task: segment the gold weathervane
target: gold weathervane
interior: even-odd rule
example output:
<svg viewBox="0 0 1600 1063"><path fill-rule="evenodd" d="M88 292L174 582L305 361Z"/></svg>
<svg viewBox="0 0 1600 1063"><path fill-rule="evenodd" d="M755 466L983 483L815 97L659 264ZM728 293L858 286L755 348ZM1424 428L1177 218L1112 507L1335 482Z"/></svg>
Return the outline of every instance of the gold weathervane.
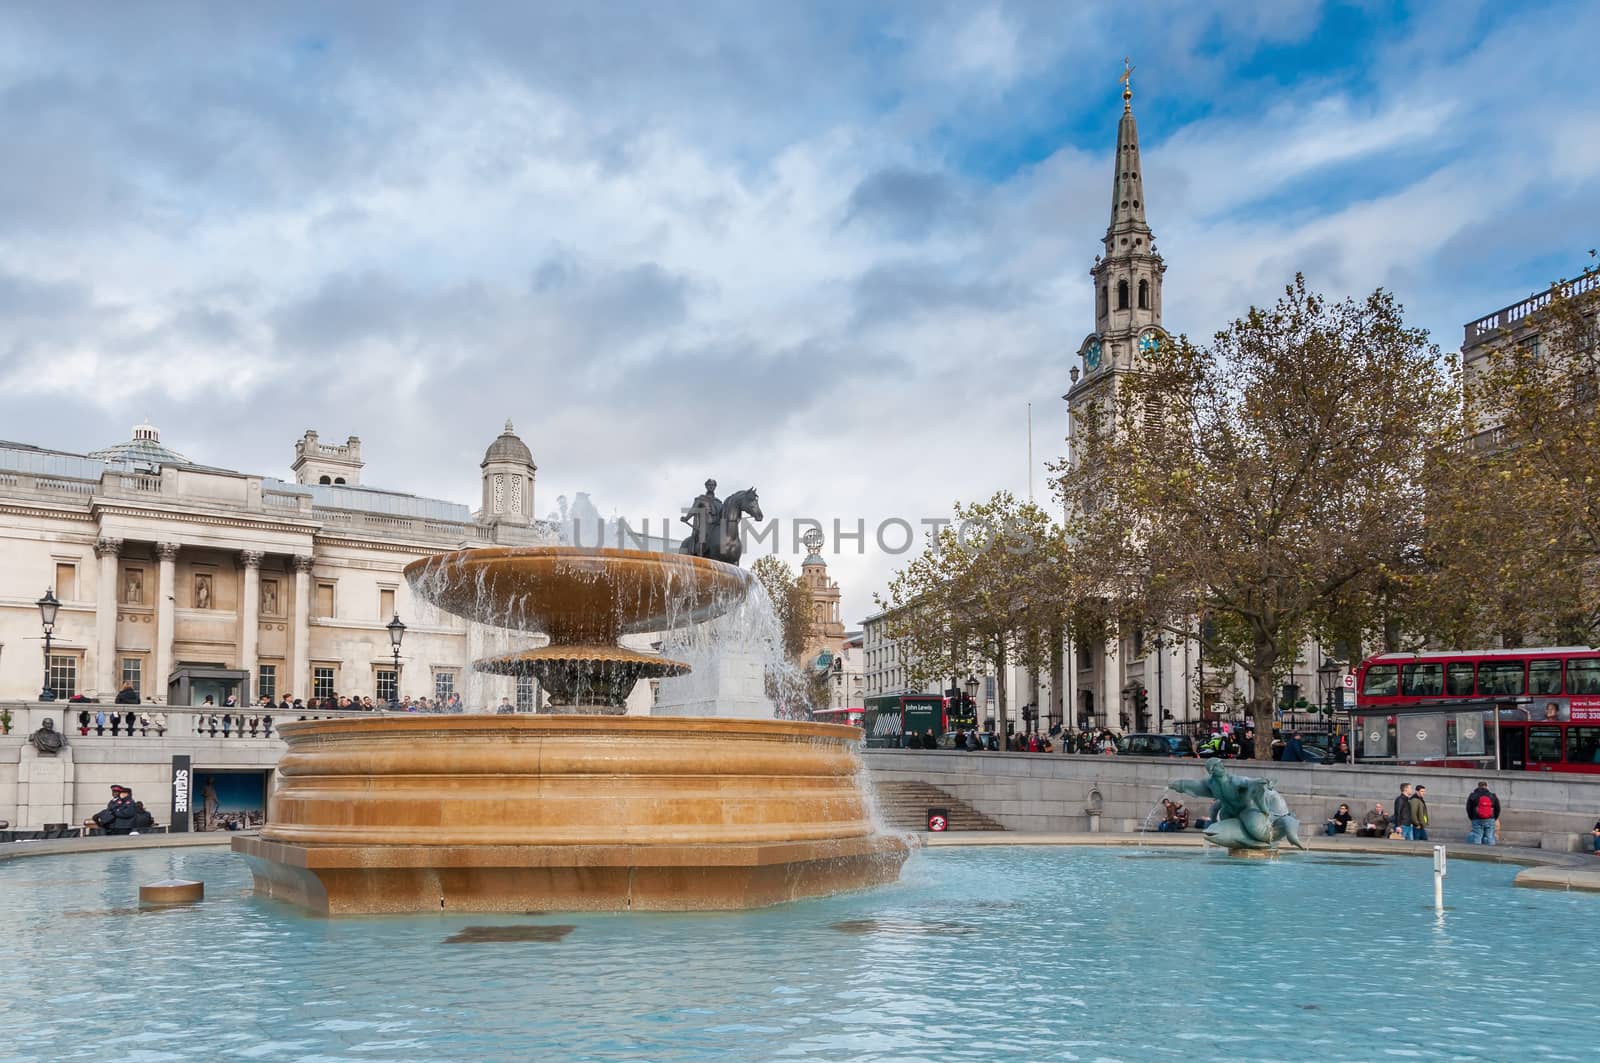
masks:
<svg viewBox="0 0 1600 1063"><path fill-rule="evenodd" d="M1131 101L1131 76L1135 68L1131 66L1130 57L1125 56L1124 64L1125 68L1118 80L1123 84L1123 97L1126 103Z"/></svg>

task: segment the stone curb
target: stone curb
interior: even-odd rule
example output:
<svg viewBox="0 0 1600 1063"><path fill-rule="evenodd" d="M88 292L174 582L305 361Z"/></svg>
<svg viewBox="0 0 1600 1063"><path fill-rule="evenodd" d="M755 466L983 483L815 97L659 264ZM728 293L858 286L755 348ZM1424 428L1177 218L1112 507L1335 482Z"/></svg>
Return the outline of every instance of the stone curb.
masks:
<svg viewBox="0 0 1600 1063"><path fill-rule="evenodd" d="M1458 842L1442 842L1449 858L1525 866L1512 881L1518 887L1600 892L1600 859L1586 854L1555 853L1510 846L1485 847ZM918 832L913 835L927 848L1006 845L1062 846L1102 846L1144 848L1207 848L1199 833L1090 833L948 832L936 834ZM1308 843L1310 852L1336 852L1431 857L1435 842L1412 842L1346 838L1335 839L1324 836ZM1288 848L1286 854L1294 856L1297 851Z"/></svg>
<svg viewBox="0 0 1600 1063"><path fill-rule="evenodd" d="M241 836L241 832L203 832L192 834L159 834L132 836L117 835L10 842L0 846L0 862L30 857L114 851L202 847L228 847L234 837Z"/></svg>

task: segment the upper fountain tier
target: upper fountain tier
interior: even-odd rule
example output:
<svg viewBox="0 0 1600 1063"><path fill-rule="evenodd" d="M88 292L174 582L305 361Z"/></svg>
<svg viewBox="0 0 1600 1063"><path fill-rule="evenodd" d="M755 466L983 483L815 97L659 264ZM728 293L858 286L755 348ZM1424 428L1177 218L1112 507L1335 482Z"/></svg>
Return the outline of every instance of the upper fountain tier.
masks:
<svg viewBox="0 0 1600 1063"><path fill-rule="evenodd" d="M553 644L613 643L624 633L665 630L719 616L744 596L753 581L749 573L735 566L695 556L603 548L544 546L468 549L417 560L404 569L415 593L451 613L492 626L546 633Z"/></svg>

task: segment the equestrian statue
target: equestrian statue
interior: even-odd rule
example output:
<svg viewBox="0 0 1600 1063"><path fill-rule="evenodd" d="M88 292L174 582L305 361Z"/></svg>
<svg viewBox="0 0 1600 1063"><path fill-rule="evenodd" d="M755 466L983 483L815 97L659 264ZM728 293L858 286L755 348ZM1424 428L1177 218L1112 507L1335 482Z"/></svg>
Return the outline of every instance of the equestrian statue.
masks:
<svg viewBox="0 0 1600 1063"><path fill-rule="evenodd" d="M737 564L742 554L741 521L746 515L756 521L764 520L755 487L735 492L720 501L716 496L716 480L708 479L705 483L705 492L694 500L680 519L691 528L691 534L681 542L678 553Z"/></svg>

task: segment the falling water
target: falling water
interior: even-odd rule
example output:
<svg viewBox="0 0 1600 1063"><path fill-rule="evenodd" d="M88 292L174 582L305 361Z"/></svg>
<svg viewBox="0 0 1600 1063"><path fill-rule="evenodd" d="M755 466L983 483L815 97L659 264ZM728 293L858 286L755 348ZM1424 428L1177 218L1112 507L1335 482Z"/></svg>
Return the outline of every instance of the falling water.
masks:
<svg viewBox="0 0 1600 1063"><path fill-rule="evenodd" d="M645 579L615 580L609 571L578 558L559 569L564 579L590 585L594 601L615 606L622 614L656 618L654 630L625 632L620 643L628 649L660 652L663 657L690 665L690 674L637 684L628 700L629 713L760 718L804 716L805 673L784 655L781 624L760 582L747 577L707 601L703 583L680 554L661 550L668 542L654 535L649 543L662 562ZM472 661L509 655L547 645L539 609L550 607L545 596L489 584L484 567L470 566L473 550L438 556L408 575L421 600L441 604L418 609L419 635L426 637L430 628L463 632ZM458 688L467 711L492 712L502 696L515 700L516 679L472 669ZM431 678L403 676L401 693L425 693L432 698ZM626 548L638 550L643 544L623 526L611 528ZM583 524L574 517L564 527L584 536ZM604 524L587 529L597 535Z"/></svg>

